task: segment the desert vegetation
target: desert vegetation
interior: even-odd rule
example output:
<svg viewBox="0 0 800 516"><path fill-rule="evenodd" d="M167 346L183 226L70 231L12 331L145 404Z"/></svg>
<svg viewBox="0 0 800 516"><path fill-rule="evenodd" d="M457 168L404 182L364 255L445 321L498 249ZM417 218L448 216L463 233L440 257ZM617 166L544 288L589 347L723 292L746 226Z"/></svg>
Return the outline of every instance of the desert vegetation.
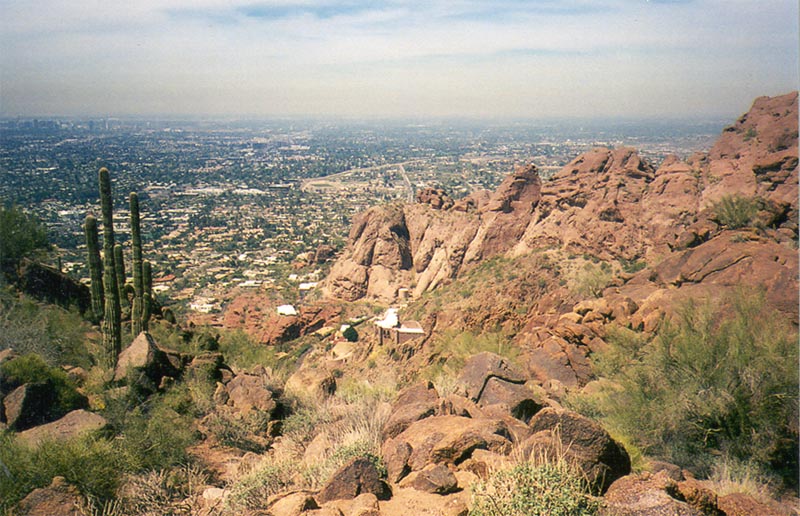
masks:
<svg viewBox="0 0 800 516"><path fill-rule="evenodd" d="M756 478L775 484L796 479L798 450L797 417L798 354L796 329L765 307L763 295L740 291L718 302L687 302L653 337L620 327L613 332L608 350L596 356L594 363L597 373L608 380L601 393L577 398L576 405L600 420L634 449L645 456L673 462L705 476L750 481Z"/></svg>

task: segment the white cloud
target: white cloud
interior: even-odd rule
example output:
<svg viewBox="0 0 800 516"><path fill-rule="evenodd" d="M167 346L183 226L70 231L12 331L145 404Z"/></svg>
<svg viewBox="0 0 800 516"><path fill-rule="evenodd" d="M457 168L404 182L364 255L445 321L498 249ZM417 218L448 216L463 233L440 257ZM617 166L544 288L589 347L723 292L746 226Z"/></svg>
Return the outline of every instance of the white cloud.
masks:
<svg viewBox="0 0 800 516"><path fill-rule="evenodd" d="M180 111L279 113L436 114L612 114L623 108L642 114L706 112L742 109L741 98L796 88L797 68L797 6L795 2L775 0L761 2L705 0L665 3L644 0L495 2L453 1L361 3L318 0L271 2L248 0L147 0L122 2L0 1L0 79L1 113L101 111L105 112Z"/></svg>

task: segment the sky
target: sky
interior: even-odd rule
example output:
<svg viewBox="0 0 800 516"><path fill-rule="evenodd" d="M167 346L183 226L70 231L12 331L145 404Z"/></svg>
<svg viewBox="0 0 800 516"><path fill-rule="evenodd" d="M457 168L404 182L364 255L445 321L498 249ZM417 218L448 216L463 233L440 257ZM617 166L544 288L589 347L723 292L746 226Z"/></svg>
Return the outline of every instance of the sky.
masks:
<svg viewBox="0 0 800 516"><path fill-rule="evenodd" d="M0 116L121 116L130 115L416 117L546 118L551 117L730 117L746 111L756 96L782 94L798 88L798 0L387 0L0 0Z"/></svg>

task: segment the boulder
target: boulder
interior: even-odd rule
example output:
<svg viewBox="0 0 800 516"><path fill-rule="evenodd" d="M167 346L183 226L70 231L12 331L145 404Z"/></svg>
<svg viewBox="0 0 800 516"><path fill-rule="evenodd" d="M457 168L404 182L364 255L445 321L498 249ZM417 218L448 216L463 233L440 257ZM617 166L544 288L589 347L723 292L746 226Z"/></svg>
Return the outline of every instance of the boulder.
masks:
<svg viewBox="0 0 800 516"><path fill-rule="evenodd" d="M455 491L458 487L458 483L454 474L445 466L441 464L428 466L418 473L411 484L414 489L426 492L444 495Z"/></svg>
<svg viewBox="0 0 800 516"><path fill-rule="evenodd" d="M395 438L385 441L382 449L391 480L396 481L403 477L405 471L420 471L430 464L458 465L470 458L473 451L477 449L487 449L504 455L510 453L512 445L506 425L501 420L473 419L450 415L429 417L415 422Z"/></svg>
<svg viewBox="0 0 800 516"><path fill-rule="evenodd" d="M617 479L630 473L631 466L629 456L623 447L613 440L605 430L596 423L583 416L567 410L548 407L542 410L531 419L530 424L532 435L522 443L522 451L525 458L540 453L550 457L563 457L581 469L595 492L602 493Z"/></svg>
<svg viewBox="0 0 800 516"><path fill-rule="evenodd" d="M306 367L298 369L288 378L285 384L285 390L301 397L312 399L323 399L333 395L336 391L337 386L336 379L331 372L323 368L314 369Z"/></svg>
<svg viewBox="0 0 800 516"><path fill-rule="evenodd" d="M282 496L271 502L268 513L272 516L300 516L305 511L319 508L315 500L309 493L303 492L296 492Z"/></svg>
<svg viewBox="0 0 800 516"><path fill-rule="evenodd" d="M542 408L543 404L534 399L534 394L526 385L509 382L492 376L487 382L479 401L479 406L487 408L494 405L501 404L507 407L507 411L514 417L523 421L528 422L532 416Z"/></svg>
<svg viewBox="0 0 800 516"><path fill-rule="evenodd" d="M379 501L375 495L371 493L362 493L353 500L348 516L381 516Z"/></svg>
<svg viewBox="0 0 800 516"><path fill-rule="evenodd" d="M409 387L401 391L392 406L390 415L383 427L382 432L383 439L396 437L415 421L432 416L436 413L439 399L438 393L430 382L424 382Z"/></svg>
<svg viewBox="0 0 800 516"><path fill-rule="evenodd" d="M491 352L482 352L471 357L467 360L458 378L459 393L475 402L479 402L488 381L492 378L497 378L509 383L523 384L526 378L504 358Z"/></svg>
<svg viewBox="0 0 800 516"><path fill-rule="evenodd" d="M751 496L743 493L733 493L718 498L718 507L728 516L750 516L754 515L765 516L796 516L797 512L791 508L779 503L775 501L761 501L757 500Z"/></svg>
<svg viewBox="0 0 800 516"><path fill-rule="evenodd" d="M316 497L317 502L324 503L334 500L352 499L363 493L372 493L379 499L388 499L391 495L388 485L380 478L380 474L374 463L366 458L358 457L351 460L337 470Z"/></svg>
<svg viewBox="0 0 800 516"><path fill-rule="evenodd" d="M153 389L161 383L161 379L166 376L175 378L180 372L180 361L170 357L166 352L159 348L153 337L147 332L142 332L134 340L119 356L114 376L114 381L122 381L132 374L137 376L136 381L140 383L146 379L147 386Z"/></svg>
<svg viewBox="0 0 800 516"><path fill-rule="evenodd" d="M3 399L4 411L7 425L10 429L20 431L47 422L51 415L56 398L56 394L52 385L47 382L37 382L24 384L16 388Z"/></svg>
<svg viewBox="0 0 800 516"><path fill-rule="evenodd" d="M68 484L63 477L54 477L49 487L35 489L19 502L16 507L11 513L17 516L79 516L85 513L80 509L84 504L77 488Z"/></svg>
<svg viewBox="0 0 800 516"><path fill-rule="evenodd" d="M17 438L31 445L46 440L61 440L68 439L89 432L103 429L108 425L107 420L103 417L97 414L81 409L70 412L61 418L53 422L34 427L19 433Z"/></svg>
<svg viewBox="0 0 800 516"><path fill-rule="evenodd" d="M228 400L227 404L239 411L244 413L254 410L270 413L275 410L277 404L274 398L273 392L266 387L264 377L260 375L241 374L236 376L225 386L228 394Z"/></svg>
<svg viewBox="0 0 800 516"><path fill-rule="evenodd" d="M660 472L654 475L647 473L640 475L631 475L620 478L610 486L604 497L605 506L601 509L600 516L704 516L704 513L683 501L676 482L669 478L666 472Z"/></svg>

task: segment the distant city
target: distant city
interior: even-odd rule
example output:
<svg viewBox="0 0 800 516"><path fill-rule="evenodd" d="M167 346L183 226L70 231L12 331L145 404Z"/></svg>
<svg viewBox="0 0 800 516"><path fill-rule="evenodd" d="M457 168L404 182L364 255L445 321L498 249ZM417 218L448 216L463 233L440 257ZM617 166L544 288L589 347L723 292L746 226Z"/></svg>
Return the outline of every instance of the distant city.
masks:
<svg viewBox="0 0 800 516"><path fill-rule="evenodd" d="M86 281L82 224L87 212L98 213L97 170L103 166L110 168L115 199L115 231L124 245L129 237L128 193L139 192L146 252L154 264L156 289L180 309L217 312L232 295L246 289L278 290L281 298L291 302L310 292L324 275L326 264L314 259L318 249L334 252L344 246L353 215L377 203L413 200L416 189L428 186L442 187L456 199L478 189L493 189L516 164L534 162L545 179L582 152L597 146L633 146L656 167L669 153L684 157L709 148L726 122L718 120L700 121L408 121L286 120L256 121L155 120L110 118L106 119L0 119L0 203L15 204L39 216L47 226L65 272Z"/></svg>

